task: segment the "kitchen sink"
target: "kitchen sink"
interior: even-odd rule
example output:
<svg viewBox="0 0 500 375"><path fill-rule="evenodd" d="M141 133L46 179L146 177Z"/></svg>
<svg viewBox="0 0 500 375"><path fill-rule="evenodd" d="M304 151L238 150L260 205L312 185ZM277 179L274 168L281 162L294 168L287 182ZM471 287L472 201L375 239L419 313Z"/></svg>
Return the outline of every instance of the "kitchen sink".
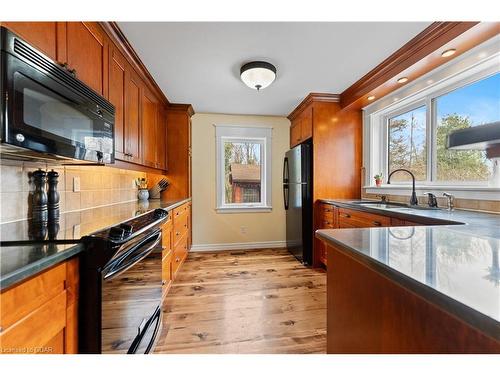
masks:
<svg viewBox="0 0 500 375"><path fill-rule="evenodd" d="M424 210L442 210L438 207L420 206L411 206L407 204L394 202L372 201L367 200L365 201L353 201L349 203L354 204L358 204L367 207L383 209L402 210L400 211L407 210L415 209Z"/></svg>

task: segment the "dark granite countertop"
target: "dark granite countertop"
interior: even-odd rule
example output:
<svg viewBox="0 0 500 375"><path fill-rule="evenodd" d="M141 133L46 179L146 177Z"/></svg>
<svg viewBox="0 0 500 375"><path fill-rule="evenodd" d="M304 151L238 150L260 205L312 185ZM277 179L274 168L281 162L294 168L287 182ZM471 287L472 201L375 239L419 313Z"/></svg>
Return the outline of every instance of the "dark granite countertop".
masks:
<svg viewBox="0 0 500 375"><path fill-rule="evenodd" d="M24 280L77 254L83 250L83 246L79 243L81 237L128 220L157 208L170 210L191 200L189 199L167 201L152 200L145 203L131 202L72 212L65 213L61 216L56 239L71 242L67 244L36 243L30 244L9 244L4 241L17 241L25 239L32 239L33 225L29 220L19 221L0 225L0 233L2 244L0 251L0 291Z"/></svg>
<svg viewBox="0 0 500 375"><path fill-rule="evenodd" d="M342 207L354 208L369 212L416 220L417 216L457 222L464 224L422 226L317 230L316 236L348 253L373 269L480 330L491 337L500 341L500 215L460 210L449 212L445 210L424 210L416 209L406 210L402 213L397 210L387 209L363 208L363 205L352 204L350 200L323 200Z"/></svg>

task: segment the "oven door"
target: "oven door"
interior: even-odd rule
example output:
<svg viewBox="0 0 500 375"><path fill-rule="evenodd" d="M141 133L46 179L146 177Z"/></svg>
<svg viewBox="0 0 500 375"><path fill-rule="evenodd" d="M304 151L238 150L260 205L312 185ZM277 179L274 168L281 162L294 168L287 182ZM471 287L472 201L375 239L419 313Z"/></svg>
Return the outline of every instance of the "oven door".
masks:
<svg viewBox="0 0 500 375"><path fill-rule="evenodd" d="M143 235L132 242L124 245L102 270L101 352L110 353L146 354L154 348L161 324L161 311L160 307L162 295L161 254L161 229Z"/></svg>
<svg viewBox="0 0 500 375"><path fill-rule="evenodd" d="M4 89L5 95L2 99L6 110L3 122L4 132L2 136L3 141L9 144L27 149L52 155L98 163L114 163L113 127L114 115L101 108L89 98L82 96L71 84L80 89L90 90L72 77L66 77L69 83L64 83L48 72L38 69L19 58L2 51L2 63L4 71ZM52 71L63 77L70 75L57 66L52 66ZM96 93L91 94L97 97Z"/></svg>

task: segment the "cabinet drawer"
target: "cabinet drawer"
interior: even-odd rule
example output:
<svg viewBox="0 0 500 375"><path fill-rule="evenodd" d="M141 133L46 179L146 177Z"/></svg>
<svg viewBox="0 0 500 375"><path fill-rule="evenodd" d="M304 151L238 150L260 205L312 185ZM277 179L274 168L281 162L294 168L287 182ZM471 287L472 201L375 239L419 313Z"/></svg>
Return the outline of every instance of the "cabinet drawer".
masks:
<svg viewBox="0 0 500 375"><path fill-rule="evenodd" d="M172 263L172 272L174 276L175 276L181 264L186 257L188 252L187 245L187 234L184 234L186 235L182 236L178 244L175 246L173 254Z"/></svg>
<svg viewBox="0 0 500 375"><path fill-rule="evenodd" d="M374 214L343 208L339 208L338 219L339 228L349 228L372 227L379 227L390 226L391 221L389 217Z"/></svg>
<svg viewBox="0 0 500 375"><path fill-rule="evenodd" d="M184 213L174 219L173 232L173 239L174 247L177 245L181 238L182 237L187 233L189 225L188 221L190 216L186 213Z"/></svg>
<svg viewBox="0 0 500 375"><path fill-rule="evenodd" d="M0 325L4 331L15 322L20 320L53 298L65 289L66 273L66 264L63 263L38 275L27 281L2 293L0 299L1 312L0 321Z"/></svg>
<svg viewBox="0 0 500 375"><path fill-rule="evenodd" d="M319 213L317 217L318 217L318 227L321 228L336 228L335 217L335 210L333 205L325 204L320 204L318 207Z"/></svg>
<svg viewBox="0 0 500 375"><path fill-rule="evenodd" d="M190 206L190 203L186 203L174 209L173 210L173 214L174 224L176 219L177 218L188 211Z"/></svg>
<svg viewBox="0 0 500 375"><path fill-rule="evenodd" d="M43 353L60 354L64 353L64 330L66 323L66 304L67 294L65 289L61 292L38 308L34 310L0 334L0 345L2 353L26 353L30 354Z"/></svg>

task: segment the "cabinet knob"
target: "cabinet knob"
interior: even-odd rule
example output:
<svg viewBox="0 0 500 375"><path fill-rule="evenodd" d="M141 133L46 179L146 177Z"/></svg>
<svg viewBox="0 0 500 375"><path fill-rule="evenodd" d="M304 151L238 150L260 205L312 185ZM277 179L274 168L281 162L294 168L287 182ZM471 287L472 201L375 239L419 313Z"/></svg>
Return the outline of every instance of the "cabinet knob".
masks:
<svg viewBox="0 0 500 375"><path fill-rule="evenodd" d="M376 226L381 226L382 225L381 222L377 221L373 221L372 223Z"/></svg>
<svg viewBox="0 0 500 375"><path fill-rule="evenodd" d="M176 232L176 235L179 236L180 234L180 232Z"/></svg>
<svg viewBox="0 0 500 375"><path fill-rule="evenodd" d="M352 216L349 214L343 214L340 216L346 217L344 218L349 218Z"/></svg>
<svg viewBox="0 0 500 375"><path fill-rule="evenodd" d="M162 280L162 285L166 285L166 280Z"/></svg>
<svg viewBox="0 0 500 375"><path fill-rule="evenodd" d="M180 260L181 259L177 257L175 261L176 261L177 264Z"/></svg>

